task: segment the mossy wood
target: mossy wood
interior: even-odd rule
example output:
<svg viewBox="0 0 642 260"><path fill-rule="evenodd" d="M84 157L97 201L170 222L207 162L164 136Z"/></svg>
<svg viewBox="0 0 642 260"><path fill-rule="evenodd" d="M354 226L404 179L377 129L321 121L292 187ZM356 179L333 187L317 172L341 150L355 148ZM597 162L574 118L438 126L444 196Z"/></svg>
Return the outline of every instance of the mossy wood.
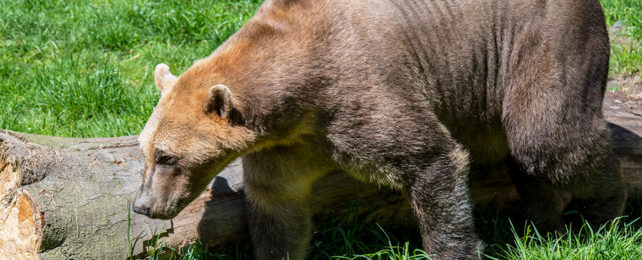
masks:
<svg viewBox="0 0 642 260"><path fill-rule="evenodd" d="M140 176L144 166L144 161L138 149L135 136L89 139L76 139L39 136L0 130L0 259L37 259L41 257L48 259L121 259L131 255L144 257L156 238L164 239L166 246L177 248L199 239L208 246L237 241L246 237L245 205L242 180L242 165L238 160L223 171L202 195L171 221L155 220L130 212L129 207L132 198L141 181ZM317 223L340 220L358 210L360 221L375 221L387 227L415 225L402 195L392 190L358 182L344 174L333 173L320 180L315 186L312 205ZM627 112L625 106L608 96L604 106L604 114L611 123L612 143L628 188L629 198L636 199L642 198L642 117ZM517 201L518 197L504 169L500 166L494 169L485 169L471 174L471 196L478 207L509 208Z"/></svg>

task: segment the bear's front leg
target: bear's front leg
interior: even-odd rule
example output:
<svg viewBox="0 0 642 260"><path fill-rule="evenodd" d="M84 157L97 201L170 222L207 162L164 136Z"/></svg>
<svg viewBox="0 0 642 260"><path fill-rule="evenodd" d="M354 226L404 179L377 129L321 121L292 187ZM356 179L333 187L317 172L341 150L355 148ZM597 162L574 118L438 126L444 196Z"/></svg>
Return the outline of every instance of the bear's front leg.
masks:
<svg viewBox="0 0 642 260"><path fill-rule="evenodd" d="M264 191L257 191L260 187L250 185L249 188L246 184L245 189L246 194L252 194L252 199L249 200L248 215L248 221L255 259L304 259L311 235L312 228L310 210L307 202L307 198L296 198L280 195L273 197L265 196Z"/></svg>
<svg viewBox="0 0 642 260"><path fill-rule="evenodd" d="M267 260L280 259L304 259L311 238L312 226L309 199L313 183L328 172L329 163L320 161L321 156L316 156L308 151L303 151L286 147L282 147L243 156L244 176L244 191L248 200L248 223L255 259Z"/></svg>
<svg viewBox="0 0 642 260"><path fill-rule="evenodd" d="M476 259L481 252L482 246L475 233L473 224L471 204L469 200L467 179L468 169L467 153L458 148L436 158L427 171L410 175L410 180L406 186L411 207L417 217L423 242L423 246L427 253L438 259Z"/></svg>

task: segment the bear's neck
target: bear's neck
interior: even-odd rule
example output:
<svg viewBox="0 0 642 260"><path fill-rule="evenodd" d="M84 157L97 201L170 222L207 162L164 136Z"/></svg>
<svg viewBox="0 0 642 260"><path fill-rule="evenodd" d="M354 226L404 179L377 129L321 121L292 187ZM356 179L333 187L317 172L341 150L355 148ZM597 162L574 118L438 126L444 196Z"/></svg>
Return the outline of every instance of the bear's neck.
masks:
<svg viewBox="0 0 642 260"><path fill-rule="evenodd" d="M318 31L319 26L310 26L317 23L297 15L285 15L281 12L270 10L264 6L253 18L206 59L196 63L191 72L209 76L208 84L223 84L229 87L235 99L237 108L244 117L247 127L260 133L270 133L292 127L283 125L283 122L298 122L311 113L318 113L320 97L315 96L323 86L328 84L324 62L318 50L319 46L313 45L314 36Z"/></svg>

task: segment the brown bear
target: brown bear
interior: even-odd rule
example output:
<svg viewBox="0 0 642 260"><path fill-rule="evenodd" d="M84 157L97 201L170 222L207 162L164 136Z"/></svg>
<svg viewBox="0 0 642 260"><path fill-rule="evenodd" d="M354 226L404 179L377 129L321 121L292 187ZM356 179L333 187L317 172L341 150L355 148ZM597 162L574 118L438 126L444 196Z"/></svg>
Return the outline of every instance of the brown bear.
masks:
<svg viewBox="0 0 642 260"><path fill-rule="evenodd" d="M252 245L257 259L304 258L312 228L309 206L311 184L329 172L341 171L362 180L399 189L406 194L418 222L425 250L441 259L476 258L481 245L474 232L467 183L469 169L510 162L511 175L529 217L541 228L556 228L565 221L561 214L567 205L558 198L563 192L572 195L572 203L592 223L599 224L621 213L625 194L611 154L608 132L601 110L608 68L609 43L602 10L598 0L516 0L422 0L360 0L267 0L253 18L208 57L198 61L178 78L163 63L155 68L156 84L162 95L138 140L147 161L142 184L133 204L134 211L155 218L172 218L205 189L206 185L231 161L242 156Z"/></svg>

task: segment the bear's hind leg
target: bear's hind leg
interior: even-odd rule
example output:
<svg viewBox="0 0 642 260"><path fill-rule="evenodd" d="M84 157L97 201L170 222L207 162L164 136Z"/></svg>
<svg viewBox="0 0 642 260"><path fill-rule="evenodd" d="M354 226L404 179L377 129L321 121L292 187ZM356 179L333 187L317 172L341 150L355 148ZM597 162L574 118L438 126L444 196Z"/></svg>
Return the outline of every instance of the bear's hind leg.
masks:
<svg viewBox="0 0 642 260"><path fill-rule="evenodd" d="M523 202L532 204L531 217L545 216L549 219L534 221L553 224L555 218L560 219L558 205L544 206L547 202L554 201L555 194L564 191L570 193L577 210L585 216L589 222L597 224L621 214L624 197L624 190L621 183L621 177L611 162L610 136L601 109L608 74L609 54L608 35L602 19L587 19L581 30L577 27L578 23L560 23L554 30L529 30L516 37L515 46L531 46L527 48L521 48L518 57L512 58L506 81L506 90L502 102L502 120L511 156L519 166L519 171L511 173ZM590 8L596 7L595 11L600 12L599 5L586 6ZM543 20L544 25L553 20Z"/></svg>
<svg viewBox="0 0 642 260"><path fill-rule="evenodd" d="M563 212L569 201L571 195L557 187L545 178L530 175L525 173L519 165L510 158L507 161L509 168L509 172L513 183L520 197L520 201L516 208L521 216L533 223L538 230L543 232L556 231L564 232L564 227ZM515 223L520 225L524 223Z"/></svg>
<svg viewBox="0 0 642 260"><path fill-rule="evenodd" d="M523 170L523 166L517 166L511 167L511 177L520 197L520 208L528 219L532 221L541 232L554 231L565 232L568 227L564 225L571 224L575 230L583 225L582 219L586 220L595 230L602 224L622 214L626 197L625 187L616 166L617 160L611 157L607 159L598 159L578 165L576 169L568 172L565 181L560 181L549 177L544 173L529 173ZM604 158L592 154L591 158ZM580 214L573 214L573 210ZM605 154L611 151L606 149ZM565 211L569 215L563 215Z"/></svg>
<svg viewBox="0 0 642 260"><path fill-rule="evenodd" d="M469 200L467 179L468 169L468 162L467 153L459 149L455 149L450 153L439 157L426 172L412 176L407 185L407 189L411 206L418 221L423 241L423 246L428 254L435 255L441 259L476 259L482 247L475 233L473 224L471 204Z"/></svg>
<svg viewBox="0 0 642 260"><path fill-rule="evenodd" d="M573 209L584 215L585 219L593 225L598 225L622 214L625 197L625 191L620 174L617 169L610 146L610 135L602 116L598 112L588 109L589 105L567 100L554 102L539 99L520 103L514 102L510 111L521 111L521 113L507 113L504 118L508 142L514 164L511 176L520 196L521 202L527 215L541 230L548 231L555 229L565 232L564 223L578 219L571 215L562 217L563 211ZM569 198L562 198L563 193L570 194L571 207L565 208ZM535 109L534 107L547 105L546 109ZM574 223L575 228L584 223Z"/></svg>
<svg viewBox="0 0 642 260"><path fill-rule="evenodd" d="M594 172L590 173L586 176L580 176L578 181L574 182L569 188L572 192L574 196L569 206L568 210L575 210L582 214L582 216L592 227L595 231L602 224L614 218L622 215L626 199L626 189L618 169L617 161L612 154L602 161L594 162L598 165L593 169Z"/></svg>

